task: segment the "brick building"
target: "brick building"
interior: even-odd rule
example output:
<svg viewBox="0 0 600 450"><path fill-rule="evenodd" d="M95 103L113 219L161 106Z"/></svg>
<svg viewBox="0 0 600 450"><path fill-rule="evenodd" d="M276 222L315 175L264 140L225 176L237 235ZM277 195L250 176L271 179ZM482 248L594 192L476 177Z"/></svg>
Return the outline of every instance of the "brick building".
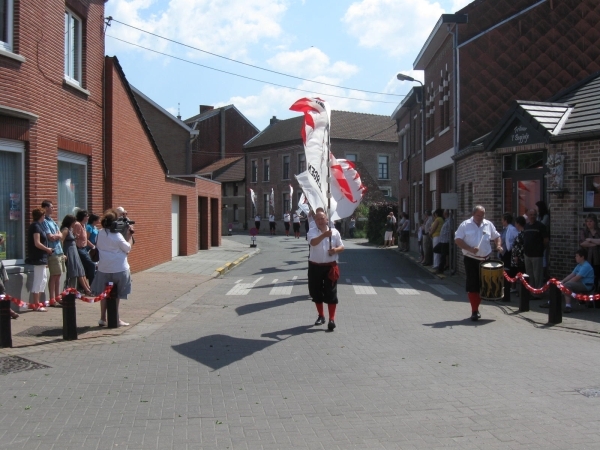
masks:
<svg viewBox="0 0 600 450"><path fill-rule="evenodd" d="M35 0L1 2L5 11L0 17L3 22L0 35L0 173L0 231L6 233L7 243L4 258L17 294L26 284L28 269L22 264L26 256L26 230L31 221L31 210L40 206L43 199L50 199L58 206L55 220L59 220L76 206L98 211L104 208L104 195L102 159L103 147L103 103L102 76L104 56L104 0L68 0L64 2L39 2Z"/></svg>
<svg viewBox="0 0 600 450"><path fill-rule="evenodd" d="M106 114L105 121L106 139L105 146L106 184L105 189L108 206L125 205L130 218L136 221L136 245L129 258L133 271L143 270L170 260L173 256L194 254L198 250L220 245L220 215L221 211L220 196L220 183L192 175L180 174L170 175L161 150L136 100L136 96L130 86L116 58L106 57L105 88Z"/></svg>
<svg viewBox="0 0 600 450"><path fill-rule="evenodd" d="M246 198L246 220L251 229L254 225L254 216L258 213L265 224L268 220L269 212L268 198L273 188L275 196L275 215L278 222L282 222L284 212L297 209L297 202L301 193L294 175L306 170L305 154L300 132L303 125L303 115L285 120L279 120L275 117L271 118L270 125L244 146L245 154L247 187L253 189L257 196L257 208L253 207L250 197ZM377 187L390 199L397 196L398 163L397 154L397 136L394 129L394 123L389 117L376 115L341 111L331 111L331 151L337 157L359 162L377 182ZM290 185L294 189L293 199L290 198Z"/></svg>
<svg viewBox="0 0 600 450"><path fill-rule="evenodd" d="M260 132L234 105L229 105L215 109L213 106L200 105L200 113L185 120L185 124L197 133L191 144L191 172L195 173L220 159L243 156L243 145Z"/></svg>
<svg viewBox="0 0 600 450"><path fill-rule="evenodd" d="M480 203L487 206L486 216L499 225L503 211L511 211L522 216L529 209L535 208L535 203L546 195L551 212L550 237L550 267L552 276L562 278L573 270L573 252L579 247L579 233L586 215L590 213L600 214L600 71L552 97L546 102L520 100L514 102L505 115L485 137L475 141L457 155L458 177L461 182L459 197L460 209L466 211L469 204Z"/></svg>
<svg viewBox="0 0 600 450"><path fill-rule="evenodd" d="M454 193L448 199L458 222L469 216L473 203L479 203L480 193L489 192L494 201L488 205L489 217L498 222L507 205L518 209L516 204L509 205L502 200L505 195L517 195L514 187L491 185L486 176L494 167L484 165L474 172L477 162L460 154L481 142L480 138L496 126L515 100L545 101L564 89L600 70L600 43L597 25L600 14L600 4L592 0L556 0L550 1L528 0L476 0L454 14L442 15L413 64L413 69L424 70L425 136L425 154L420 158L420 87L416 87L394 113L393 118L397 121L401 152L404 152L402 138L406 136L407 156L404 160L408 176L400 181L400 200L407 199L413 217L420 212L420 196L422 191L425 208L444 207L441 194ZM542 176L538 199L549 201L546 183ZM541 159L547 161L547 148ZM466 173L472 173L474 177L464 178ZM544 162L542 170L548 170Z"/></svg>
<svg viewBox="0 0 600 450"><path fill-rule="evenodd" d="M222 222L221 229L223 234L228 234L230 225L232 230L239 231L245 229L244 225L246 189L245 178L245 162L243 157L232 157L221 159L196 172L196 174L205 178L217 181L221 184L221 206Z"/></svg>

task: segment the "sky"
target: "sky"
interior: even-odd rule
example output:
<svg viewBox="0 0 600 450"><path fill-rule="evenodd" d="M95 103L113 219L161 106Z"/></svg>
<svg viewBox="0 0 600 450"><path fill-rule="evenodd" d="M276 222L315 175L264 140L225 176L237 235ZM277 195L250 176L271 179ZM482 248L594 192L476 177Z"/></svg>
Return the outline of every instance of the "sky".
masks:
<svg viewBox="0 0 600 450"><path fill-rule="evenodd" d="M173 115L180 113L183 120L199 113L199 105L222 106L232 104L261 131L268 125L271 117L286 119L299 114L288 109L299 98L317 96L327 101L332 109L390 116L415 83L397 81L396 74L401 72L423 81L422 71L412 71L414 61L441 14L456 12L471 0L215 0L110 0L105 5L105 15L114 18L106 32L106 55L117 57L129 82Z"/></svg>

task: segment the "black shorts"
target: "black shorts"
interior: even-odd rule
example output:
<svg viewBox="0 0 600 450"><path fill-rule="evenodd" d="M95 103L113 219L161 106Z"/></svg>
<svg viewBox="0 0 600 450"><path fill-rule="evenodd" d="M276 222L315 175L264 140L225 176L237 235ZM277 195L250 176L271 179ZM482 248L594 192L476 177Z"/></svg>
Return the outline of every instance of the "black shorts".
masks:
<svg viewBox="0 0 600 450"><path fill-rule="evenodd" d="M270 229L273 230L276 228L276 222L269 222Z"/></svg>
<svg viewBox="0 0 600 450"><path fill-rule="evenodd" d="M284 226L286 231L288 231L290 227L290 223L288 222L284 222Z"/></svg>
<svg viewBox="0 0 600 450"><path fill-rule="evenodd" d="M294 232L299 232L300 230L300 223L293 223L293 228Z"/></svg>

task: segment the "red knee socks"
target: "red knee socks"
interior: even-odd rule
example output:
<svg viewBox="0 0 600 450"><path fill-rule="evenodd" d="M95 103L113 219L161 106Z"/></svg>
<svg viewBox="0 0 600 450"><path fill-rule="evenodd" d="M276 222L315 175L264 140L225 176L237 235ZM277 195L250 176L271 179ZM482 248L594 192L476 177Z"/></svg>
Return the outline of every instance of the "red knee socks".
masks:
<svg viewBox="0 0 600 450"><path fill-rule="evenodd" d="M319 317L324 317L324 312L323 303L315 303L318 313Z"/></svg>
<svg viewBox="0 0 600 450"><path fill-rule="evenodd" d="M334 304L328 304L328 307L329 319L334 321L335 320L336 306L338 305Z"/></svg>
<svg viewBox="0 0 600 450"><path fill-rule="evenodd" d="M477 312L480 304L481 302L480 294L475 292L469 292L468 295L469 301L471 305L472 311L473 312Z"/></svg>

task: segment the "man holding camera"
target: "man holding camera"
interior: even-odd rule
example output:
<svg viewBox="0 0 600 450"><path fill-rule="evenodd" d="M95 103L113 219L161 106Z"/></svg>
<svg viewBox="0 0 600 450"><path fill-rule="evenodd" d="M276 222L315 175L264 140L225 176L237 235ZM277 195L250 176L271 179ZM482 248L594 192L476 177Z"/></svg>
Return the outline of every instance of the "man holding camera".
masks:
<svg viewBox="0 0 600 450"><path fill-rule="evenodd" d="M127 217L127 211L121 206L114 209L117 213L117 222L121 222L124 223L126 229L130 230L131 239L131 243L135 245L135 240L133 236L134 232L133 226L136 222L131 220ZM123 236L128 239L122 231Z"/></svg>

